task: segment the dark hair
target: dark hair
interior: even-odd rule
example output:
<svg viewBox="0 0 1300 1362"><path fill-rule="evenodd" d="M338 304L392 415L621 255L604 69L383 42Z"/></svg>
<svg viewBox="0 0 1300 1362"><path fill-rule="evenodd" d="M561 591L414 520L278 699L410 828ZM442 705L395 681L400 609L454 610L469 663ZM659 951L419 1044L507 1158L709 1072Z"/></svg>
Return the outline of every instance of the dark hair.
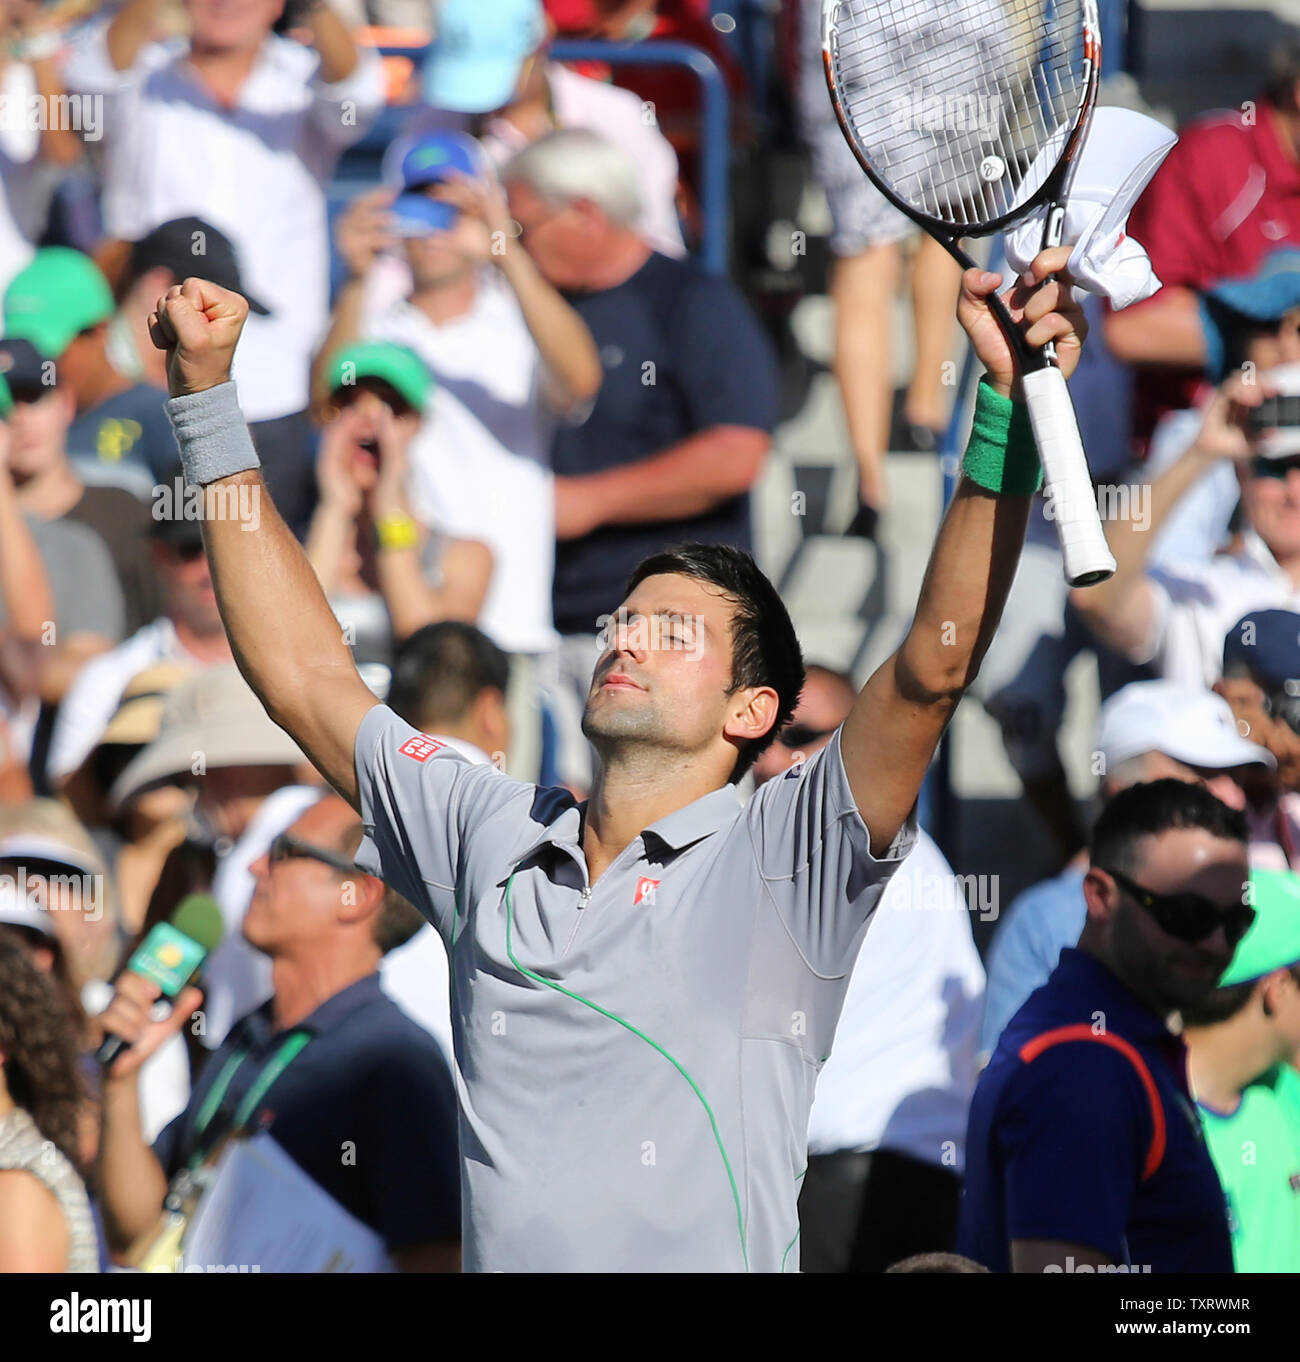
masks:
<svg viewBox="0 0 1300 1362"><path fill-rule="evenodd" d="M802 655L795 629L781 597L747 552L731 546L690 543L677 546L646 558L635 568L627 582L625 596L650 576L670 574L685 576L716 586L735 607L732 622L732 682L729 694L746 687L771 686L778 695L778 712L766 735L748 741L740 750L730 779L737 782L776 738L794 713L805 678Z"/></svg>
<svg viewBox="0 0 1300 1362"><path fill-rule="evenodd" d="M1230 1020L1244 1009L1255 992L1259 979L1214 989L1206 996L1193 1002L1181 1005L1179 1010L1185 1026L1198 1027L1214 1026Z"/></svg>
<svg viewBox="0 0 1300 1362"><path fill-rule="evenodd" d="M1248 843L1249 835L1244 813L1232 809L1198 784L1170 778L1130 786L1116 794L1104 807L1093 829L1090 848L1091 865L1128 873L1136 869L1136 843L1142 838L1177 829L1201 829L1218 838Z"/></svg>
<svg viewBox="0 0 1300 1362"><path fill-rule="evenodd" d="M1295 112L1295 87L1300 81L1300 40L1291 39L1277 42L1270 50L1268 56L1268 81L1265 92L1269 101L1288 112Z"/></svg>
<svg viewBox="0 0 1300 1362"><path fill-rule="evenodd" d="M372 935L383 956L409 941L424 924L424 918L416 908L388 885L383 884L383 897L380 910L374 921ZM337 841L337 847L347 858L354 859L365 835L364 825L359 820L347 826Z"/></svg>
<svg viewBox="0 0 1300 1362"><path fill-rule="evenodd" d="M989 1269L984 1265L956 1253L940 1251L933 1251L915 1255L895 1263L885 1269L885 1273L959 1274L988 1273Z"/></svg>
<svg viewBox="0 0 1300 1362"><path fill-rule="evenodd" d="M433 729L462 722L476 697L485 689L494 689L505 695L509 674L509 662L504 652L475 626L457 621L443 621L420 628L399 646L393 666L393 676L387 701L390 708L409 723L421 729Z"/></svg>
<svg viewBox="0 0 1300 1362"><path fill-rule="evenodd" d="M84 1095L77 1061L78 1037L76 1022L54 981L39 969L19 941L0 934L0 1052L4 1053L3 1072L11 1099L29 1114L39 1131L80 1170L81 1163L78 1145L78 1109Z"/></svg>

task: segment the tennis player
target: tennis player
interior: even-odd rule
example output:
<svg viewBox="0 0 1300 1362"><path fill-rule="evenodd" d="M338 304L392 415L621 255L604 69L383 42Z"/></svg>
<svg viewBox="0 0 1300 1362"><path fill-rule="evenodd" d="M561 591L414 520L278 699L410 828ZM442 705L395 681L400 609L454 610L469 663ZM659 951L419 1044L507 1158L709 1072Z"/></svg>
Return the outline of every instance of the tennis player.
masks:
<svg viewBox="0 0 1300 1362"><path fill-rule="evenodd" d="M741 804L734 785L793 712L804 677L799 644L777 591L742 552L700 545L648 559L634 574L594 673L583 724L598 757L590 801L516 781L409 727L365 687L301 548L270 505L228 374L247 306L239 295L191 278L160 298L150 330L168 356L170 412L189 483L208 486L203 531L221 611L240 667L268 710L361 815L369 835L357 858L419 907L440 932L450 952L465 1211L464 1256L467 1270L797 1271L797 1197L815 1077L829 1050L853 961L885 884L913 844L916 795L939 738L991 640L1014 572L1039 469L1011 355L987 302L1000 276L967 271L957 313L986 369L962 478L938 534L912 625L899 649L872 676L826 749ZM1008 300L1032 344L1055 338L1065 374L1076 368L1086 325L1065 284L1045 282L1070 251L1043 252ZM243 483L261 496L257 525L220 516Z"/></svg>

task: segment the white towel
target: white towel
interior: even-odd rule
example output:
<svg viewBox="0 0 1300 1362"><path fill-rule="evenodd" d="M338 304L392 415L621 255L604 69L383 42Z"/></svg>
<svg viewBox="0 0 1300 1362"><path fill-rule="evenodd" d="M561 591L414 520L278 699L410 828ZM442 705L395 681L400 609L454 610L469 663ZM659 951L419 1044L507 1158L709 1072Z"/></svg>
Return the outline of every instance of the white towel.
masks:
<svg viewBox="0 0 1300 1362"><path fill-rule="evenodd" d="M1129 212L1177 140L1176 135L1156 120L1131 110L1114 107L1097 108L1079 160L1067 202L1062 240L1073 247L1068 266L1080 289L1109 298L1114 308L1119 310L1153 295L1162 286L1142 245L1126 233ZM1007 264L1018 274L1025 274L1040 248L1047 209L1043 208L1004 235ZM1050 147L1043 156L1053 155Z"/></svg>

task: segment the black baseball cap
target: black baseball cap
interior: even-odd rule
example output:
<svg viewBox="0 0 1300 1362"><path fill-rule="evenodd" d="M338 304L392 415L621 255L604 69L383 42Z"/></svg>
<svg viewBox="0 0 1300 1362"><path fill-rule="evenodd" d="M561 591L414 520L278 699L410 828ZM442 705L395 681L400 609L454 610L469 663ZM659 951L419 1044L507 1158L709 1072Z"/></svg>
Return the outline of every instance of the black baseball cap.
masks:
<svg viewBox="0 0 1300 1362"><path fill-rule="evenodd" d="M235 250L229 238L205 220L194 216L166 221L132 244L128 272L130 279L137 279L146 271L153 268L167 268L179 281L191 276L198 276L244 296L252 312L261 315L270 315L270 310L247 292L242 283Z"/></svg>
<svg viewBox="0 0 1300 1362"><path fill-rule="evenodd" d="M56 366L39 352L31 342L16 338L0 339L0 378L13 401L22 401L29 397L40 396L57 386L58 378Z"/></svg>

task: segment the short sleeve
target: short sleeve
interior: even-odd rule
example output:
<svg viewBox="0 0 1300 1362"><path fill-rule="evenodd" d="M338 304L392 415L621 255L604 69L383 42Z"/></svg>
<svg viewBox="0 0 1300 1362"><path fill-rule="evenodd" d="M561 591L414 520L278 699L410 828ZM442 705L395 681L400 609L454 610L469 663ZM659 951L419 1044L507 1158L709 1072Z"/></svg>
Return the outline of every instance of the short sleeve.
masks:
<svg viewBox="0 0 1300 1362"><path fill-rule="evenodd" d="M770 432L776 423L779 379L772 347L745 300L728 280L700 275L687 292L675 332L676 379L685 396L692 430L701 430L718 425L747 426Z"/></svg>
<svg viewBox="0 0 1300 1362"><path fill-rule="evenodd" d="M380 877L418 909L447 939L454 916L456 888L461 877L463 848L468 834L506 805L521 787L490 765L471 763L446 743L419 732L382 704L368 711L356 734L355 761L365 835L356 858L358 865Z"/></svg>
<svg viewBox="0 0 1300 1362"><path fill-rule="evenodd" d="M438 1240L458 1239L461 1233L460 1186L456 1095L448 1065L431 1039L425 1045L406 1042L390 1045L371 1079L364 1107L370 1127L364 1166L373 1180L367 1192L379 1233L390 1251Z"/></svg>
<svg viewBox="0 0 1300 1362"><path fill-rule="evenodd" d="M748 829L765 891L810 968L821 977L840 977L849 971L869 918L892 875L911 850L918 834L914 810L883 856L875 859L870 852L870 833L856 805L843 764L840 727L823 750L807 761L764 783L747 805L742 822Z"/></svg>
<svg viewBox="0 0 1300 1362"><path fill-rule="evenodd" d="M1081 1245L1107 1254L1116 1264L1127 1261L1126 1231L1147 1148L1152 1137L1150 1109L1137 1072L1127 1058L1100 1042L1085 1040L1052 1046L1010 1078L996 1115L994 1133L1004 1171L1007 1240L1045 1240Z"/></svg>

